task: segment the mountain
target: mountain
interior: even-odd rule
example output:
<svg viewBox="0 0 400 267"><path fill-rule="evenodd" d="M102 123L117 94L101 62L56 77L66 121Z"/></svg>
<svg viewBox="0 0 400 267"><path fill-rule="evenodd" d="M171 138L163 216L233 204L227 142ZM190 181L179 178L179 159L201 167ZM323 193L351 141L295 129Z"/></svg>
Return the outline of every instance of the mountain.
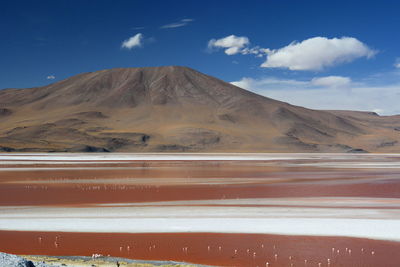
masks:
<svg viewBox="0 0 400 267"><path fill-rule="evenodd" d="M175 151L226 152L400 152L400 116L391 116L383 117L373 113L352 111L332 111L312 110L282 102L258 95L215 78L185 67L169 66L159 67L112 69L80 74L46 86L24 89L0 89L0 151L100 151L171 152Z"/></svg>

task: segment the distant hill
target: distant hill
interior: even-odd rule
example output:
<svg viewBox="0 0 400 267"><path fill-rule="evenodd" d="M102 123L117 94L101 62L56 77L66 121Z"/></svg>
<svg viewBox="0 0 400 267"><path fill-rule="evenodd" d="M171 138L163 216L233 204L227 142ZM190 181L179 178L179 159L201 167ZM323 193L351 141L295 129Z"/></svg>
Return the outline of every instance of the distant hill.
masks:
<svg viewBox="0 0 400 267"><path fill-rule="evenodd" d="M24 89L8 89L0 90L0 151L105 151L136 152L174 152L178 151L199 152L374 152L400 152L400 116L381 117L373 113L352 111L332 111L312 110L282 102L258 95L215 78L185 67L169 66L161 67L113 69L81 74L47 86Z"/></svg>

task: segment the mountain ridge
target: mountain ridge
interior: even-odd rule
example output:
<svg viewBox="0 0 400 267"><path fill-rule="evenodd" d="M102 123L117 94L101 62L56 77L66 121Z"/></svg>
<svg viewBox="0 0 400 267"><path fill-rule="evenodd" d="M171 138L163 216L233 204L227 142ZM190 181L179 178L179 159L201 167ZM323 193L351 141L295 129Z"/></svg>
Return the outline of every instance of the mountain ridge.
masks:
<svg viewBox="0 0 400 267"><path fill-rule="evenodd" d="M190 68L178 66L165 66L163 67L119 68L83 73L46 86L23 89L12 89L0 90L0 150L9 151L131 151L142 152L151 151L256 152L386 152L400 151L400 118L395 116L389 117L381 117L374 114L355 111L333 111L313 110L293 105L256 94Z"/></svg>

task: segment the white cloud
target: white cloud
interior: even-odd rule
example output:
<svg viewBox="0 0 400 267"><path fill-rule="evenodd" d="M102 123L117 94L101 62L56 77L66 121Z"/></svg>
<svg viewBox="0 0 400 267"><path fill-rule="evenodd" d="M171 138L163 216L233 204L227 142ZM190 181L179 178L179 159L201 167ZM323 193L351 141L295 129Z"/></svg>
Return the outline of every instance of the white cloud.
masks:
<svg viewBox="0 0 400 267"><path fill-rule="evenodd" d="M262 57L267 56L266 61L260 66L266 68L286 68L292 70L322 70L327 67L349 62L361 57L372 58L377 52L355 38L351 37L345 37L329 39L325 37L315 37L298 42L294 42L282 48L276 49L263 48L259 46L249 47L250 42L248 38L244 36L240 37L233 35L225 37L218 39L211 39L208 43L208 49L219 48L225 48L224 52L228 55L242 54L245 55L251 54L257 57ZM400 62L394 66L400 67Z"/></svg>
<svg viewBox="0 0 400 267"><path fill-rule="evenodd" d="M160 28L163 29L176 28L185 26L189 23L195 20L193 19L183 19L177 22L172 23L161 26Z"/></svg>
<svg viewBox="0 0 400 267"><path fill-rule="evenodd" d="M349 62L361 57L365 57L369 58L375 55L376 51L372 50L366 45L355 38L350 37L334 38L330 39L323 37L315 37L299 42L294 42L282 48L270 51L268 54L267 59L261 66L267 68L287 68L291 70L321 70L327 67L342 63Z"/></svg>
<svg viewBox="0 0 400 267"><path fill-rule="evenodd" d="M262 57L271 52L271 50L267 48L262 48L258 46L250 48L247 48L247 47L241 50L241 54L245 55L250 54L252 54L256 56L257 57Z"/></svg>
<svg viewBox="0 0 400 267"><path fill-rule="evenodd" d="M351 110L374 111L382 115L387 115L400 114L400 108L398 104L400 97L400 83L396 83L383 85L368 85L361 83L352 82L349 78L341 77L344 81L340 87L338 82L334 87L335 79L323 79L328 77L315 78L307 81L295 80L288 80L268 77L261 79L244 78L238 81L231 83L237 86L271 98L291 103L292 104L315 109L340 110ZM316 81L326 81L321 83ZM342 79L336 79L337 82Z"/></svg>
<svg viewBox="0 0 400 267"><path fill-rule="evenodd" d="M224 52L228 55L233 55L242 52L243 48L249 44L249 40L248 38L244 36L240 37L233 35L231 35L226 37L218 39L211 39L208 43L208 48L212 49L215 48L225 48Z"/></svg>
<svg viewBox="0 0 400 267"><path fill-rule="evenodd" d="M286 79L279 79L272 77L265 78L261 79L256 79L245 77L241 79L242 80L231 82L231 84L252 91L256 92L260 90L262 91L265 89L290 89L298 87L305 87L309 88L311 85L311 83L307 81L303 81Z"/></svg>
<svg viewBox="0 0 400 267"><path fill-rule="evenodd" d="M142 45L143 35L144 34L139 33L135 35L124 41L123 42L121 46L122 48L131 49L135 47L140 47Z"/></svg>
<svg viewBox="0 0 400 267"><path fill-rule="evenodd" d="M337 76L326 76L328 77L313 78L310 83L316 86L331 87L342 87L350 85L351 81L351 79L347 77Z"/></svg>
<svg viewBox="0 0 400 267"><path fill-rule="evenodd" d="M49 75L45 78L49 80L54 80L56 77L53 75Z"/></svg>

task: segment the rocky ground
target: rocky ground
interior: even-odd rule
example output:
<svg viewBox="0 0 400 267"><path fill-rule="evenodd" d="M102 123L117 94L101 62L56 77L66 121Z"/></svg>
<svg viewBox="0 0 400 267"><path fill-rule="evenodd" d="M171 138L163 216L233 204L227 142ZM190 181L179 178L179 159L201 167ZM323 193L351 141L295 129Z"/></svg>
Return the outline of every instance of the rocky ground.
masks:
<svg viewBox="0 0 400 267"><path fill-rule="evenodd" d="M105 257L101 257L94 259L90 257L77 256L69 257L40 256L19 256L0 252L0 267L54 267L59 266L82 267L145 267L156 267L154 266L163 267L201 267L200 265L196 265L183 263L173 262L149 261L140 261L121 258Z"/></svg>
<svg viewBox="0 0 400 267"><path fill-rule="evenodd" d="M0 266L5 267L49 267L54 265L48 265L44 263L42 263L34 264L33 262L22 257L10 254L2 253L0 251Z"/></svg>

